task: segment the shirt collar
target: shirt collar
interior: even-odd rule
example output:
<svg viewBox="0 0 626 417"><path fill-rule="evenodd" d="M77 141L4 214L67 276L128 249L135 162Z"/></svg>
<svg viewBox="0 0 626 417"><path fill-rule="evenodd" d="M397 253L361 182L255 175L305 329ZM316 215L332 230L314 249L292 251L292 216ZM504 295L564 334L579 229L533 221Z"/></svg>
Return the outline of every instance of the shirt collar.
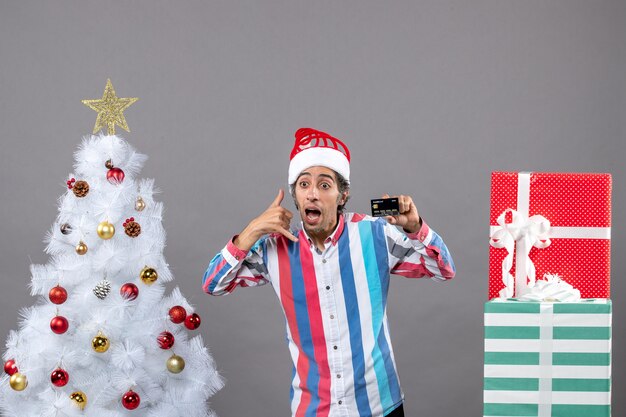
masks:
<svg viewBox="0 0 626 417"><path fill-rule="evenodd" d="M333 246L336 245L343 231L345 224L344 218L344 214L342 212L339 216L338 222L336 228L324 242L325 245L332 242ZM303 222L301 222L301 231L304 235L304 236L308 241L310 245L314 244L308 235L305 230Z"/></svg>

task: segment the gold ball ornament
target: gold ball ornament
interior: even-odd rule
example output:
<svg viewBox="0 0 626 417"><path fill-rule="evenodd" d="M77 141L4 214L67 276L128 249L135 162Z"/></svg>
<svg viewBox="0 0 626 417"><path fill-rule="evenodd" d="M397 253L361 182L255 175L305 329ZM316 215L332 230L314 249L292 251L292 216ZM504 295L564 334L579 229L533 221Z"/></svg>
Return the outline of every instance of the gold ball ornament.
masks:
<svg viewBox="0 0 626 417"><path fill-rule="evenodd" d="M111 239L113 237L115 233L115 226L107 221L102 221L97 227L97 233L99 237L105 240Z"/></svg>
<svg viewBox="0 0 626 417"><path fill-rule="evenodd" d="M81 391L76 391L71 394L70 397L71 400L79 409L84 410L87 404L87 397L85 393Z"/></svg>
<svg viewBox="0 0 626 417"><path fill-rule="evenodd" d="M183 371L185 367L185 362L183 358L177 355L174 354L167 360L166 365L168 370L172 373L177 374Z"/></svg>
<svg viewBox="0 0 626 417"><path fill-rule="evenodd" d="M27 387L28 383L28 381L26 376L18 372L15 372L10 378L10 385L13 390L18 391L22 391Z"/></svg>
<svg viewBox="0 0 626 417"><path fill-rule="evenodd" d="M152 285L158 278L158 274L156 270L153 268L147 266L142 269L140 273L140 277L144 284L148 285Z"/></svg>
<svg viewBox="0 0 626 417"><path fill-rule="evenodd" d="M81 240L75 248L76 253L79 255L84 255L87 253L88 249L87 245L82 241Z"/></svg>
<svg viewBox="0 0 626 417"><path fill-rule="evenodd" d="M95 351L99 353L103 353L107 351L110 347L110 343L109 339L100 332L99 332L97 336L92 339L92 346L94 350Z"/></svg>
<svg viewBox="0 0 626 417"><path fill-rule="evenodd" d="M141 198L143 197L138 197L135 203L135 207L136 211L142 211L145 209L146 205L145 201Z"/></svg>

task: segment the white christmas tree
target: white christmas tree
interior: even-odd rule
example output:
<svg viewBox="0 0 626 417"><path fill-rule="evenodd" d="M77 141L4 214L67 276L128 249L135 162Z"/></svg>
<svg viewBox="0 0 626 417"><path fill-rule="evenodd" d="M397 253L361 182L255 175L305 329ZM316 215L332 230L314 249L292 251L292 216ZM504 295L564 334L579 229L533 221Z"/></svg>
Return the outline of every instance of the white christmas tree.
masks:
<svg viewBox="0 0 626 417"><path fill-rule="evenodd" d="M156 192L153 179L135 179L147 158L114 133L116 123L128 131L122 111L137 99L117 98L109 80L102 99L84 102L99 112L94 133L107 126L109 135L98 134L86 137L75 153L74 173L69 174L66 193L59 199L59 215L46 238L49 261L46 265L31 265L31 293L38 298L35 305L20 312L19 330L10 332L6 345L4 374L0 380L0 412L7 416L24 417L89 416L206 417L215 415L207 405L207 399L224 385L200 335L192 335L201 322L177 287L167 296L165 284L174 279L164 258L165 231L162 225L162 204L152 197Z"/></svg>

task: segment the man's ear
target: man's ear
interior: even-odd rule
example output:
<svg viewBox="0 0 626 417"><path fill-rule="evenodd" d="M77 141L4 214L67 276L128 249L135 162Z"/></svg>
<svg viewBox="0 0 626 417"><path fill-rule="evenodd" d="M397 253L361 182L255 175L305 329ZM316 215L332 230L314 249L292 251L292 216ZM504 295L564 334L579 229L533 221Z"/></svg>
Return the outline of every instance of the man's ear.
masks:
<svg viewBox="0 0 626 417"><path fill-rule="evenodd" d="M350 192L346 191L342 193L342 197L341 200L340 205L345 205L348 197L349 193Z"/></svg>

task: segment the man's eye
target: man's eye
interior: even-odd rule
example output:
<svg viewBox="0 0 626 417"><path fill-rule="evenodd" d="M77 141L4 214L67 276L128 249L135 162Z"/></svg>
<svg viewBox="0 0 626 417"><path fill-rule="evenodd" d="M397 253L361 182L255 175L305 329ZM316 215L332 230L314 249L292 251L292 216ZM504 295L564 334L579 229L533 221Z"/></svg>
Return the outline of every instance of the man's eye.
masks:
<svg viewBox="0 0 626 417"><path fill-rule="evenodd" d="M300 183L300 187L305 188L308 184L309 183L303 181L301 182Z"/></svg>
<svg viewBox="0 0 626 417"><path fill-rule="evenodd" d="M320 186L324 189L329 189L330 187L331 186L327 183L324 183Z"/></svg>

